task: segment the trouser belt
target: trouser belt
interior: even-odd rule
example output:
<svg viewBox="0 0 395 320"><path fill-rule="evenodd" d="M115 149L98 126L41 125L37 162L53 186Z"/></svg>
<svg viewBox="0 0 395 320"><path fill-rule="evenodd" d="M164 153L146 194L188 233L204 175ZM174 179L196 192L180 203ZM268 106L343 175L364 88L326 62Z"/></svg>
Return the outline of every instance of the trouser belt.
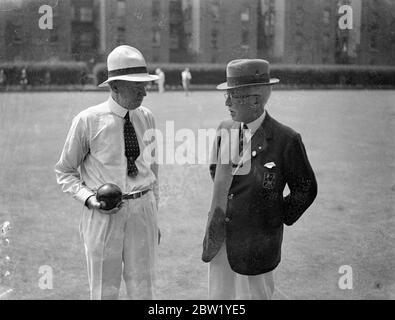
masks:
<svg viewBox="0 0 395 320"><path fill-rule="evenodd" d="M139 198L150 191L150 189L146 189L146 190L140 192L129 194L123 194L122 197L123 200L135 199Z"/></svg>

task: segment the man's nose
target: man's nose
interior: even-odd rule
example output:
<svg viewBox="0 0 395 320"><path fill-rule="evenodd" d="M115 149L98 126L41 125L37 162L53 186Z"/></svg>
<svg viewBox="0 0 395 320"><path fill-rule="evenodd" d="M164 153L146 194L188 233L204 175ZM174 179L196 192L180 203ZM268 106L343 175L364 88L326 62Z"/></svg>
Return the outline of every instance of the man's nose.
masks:
<svg viewBox="0 0 395 320"><path fill-rule="evenodd" d="M142 96L146 96L146 88L145 86L142 86L138 87L138 93L142 95Z"/></svg>
<svg viewBox="0 0 395 320"><path fill-rule="evenodd" d="M231 106L232 105L231 100L232 99L228 96L226 99L225 105L227 106Z"/></svg>

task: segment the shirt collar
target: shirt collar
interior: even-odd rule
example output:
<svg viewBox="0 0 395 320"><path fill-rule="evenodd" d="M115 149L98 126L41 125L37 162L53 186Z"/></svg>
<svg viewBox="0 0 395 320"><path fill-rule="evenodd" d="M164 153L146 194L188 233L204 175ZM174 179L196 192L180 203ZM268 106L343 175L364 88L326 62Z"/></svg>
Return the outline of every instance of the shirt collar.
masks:
<svg viewBox="0 0 395 320"><path fill-rule="evenodd" d="M110 96L108 100L108 104L111 111L113 113L119 116L120 117L124 118L126 114L129 110L125 108L124 108L118 104L118 103L114 101L111 95ZM130 116L130 113L129 114Z"/></svg>
<svg viewBox="0 0 395 320"><path fill-rule="evenodd" d="M262 124L265 118L266 112L266 110L264 110L264 111L260 117L259 117L255 120L249 123L246 123L247 127L251 130L252 135L257 131ZM243 127L243 122L242 125Z"/></svg>

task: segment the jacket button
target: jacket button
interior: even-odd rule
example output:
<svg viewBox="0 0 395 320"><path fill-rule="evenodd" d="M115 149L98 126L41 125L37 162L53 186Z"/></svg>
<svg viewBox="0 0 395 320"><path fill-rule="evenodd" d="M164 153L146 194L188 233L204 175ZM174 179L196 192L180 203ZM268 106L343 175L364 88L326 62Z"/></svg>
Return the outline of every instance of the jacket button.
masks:
<svg viewBox="0 0 395 320"><path fill-rule="evenodd" d="M252 151L252 156L255 157L256 155L256 151L254 151L256 150Z"/></svg>
<svg viewBox="0 0 395 320"><path fill-rule="evenodd" d="M228 199L233 199L233 194L229 194L228 197Z"/></svg>
<svg viewBox="0 0 395 320"><path fill-rule="evenodd" d="M228 218L227 216L225 219L225 222L227 222L227 224L230 220L229 216Z"/></svg>

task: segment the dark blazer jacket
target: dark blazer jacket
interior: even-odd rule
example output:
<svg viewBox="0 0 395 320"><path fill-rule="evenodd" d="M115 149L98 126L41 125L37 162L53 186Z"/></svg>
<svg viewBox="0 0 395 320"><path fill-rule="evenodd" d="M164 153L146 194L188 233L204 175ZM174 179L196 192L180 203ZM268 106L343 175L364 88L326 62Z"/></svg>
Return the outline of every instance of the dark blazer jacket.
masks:
<svg viewBox="0 0 395 320"><path fill-rule="evenodd" d="M229 191L226 212L215 208L213 219L209 220L203 244L202 260L209 263L219 250L223 242L226 241L227 254L230 266L237 273L247 275L255 275L268 272L276 268L281 258L281 249L283 234L283 223L289 226L295 223L312 203L317 195L317 185L315 176L307 157L306 151L300 135L290 128L278 122L267 113L264 121L252 138L251 147L251 169L247 175L234 175ZM229 128L234 126L234 121L224 121L219 128ZM283 191L287 183L291 193L283 198ZM210 174L214 179L216 165L210 165Z"/></svg>

